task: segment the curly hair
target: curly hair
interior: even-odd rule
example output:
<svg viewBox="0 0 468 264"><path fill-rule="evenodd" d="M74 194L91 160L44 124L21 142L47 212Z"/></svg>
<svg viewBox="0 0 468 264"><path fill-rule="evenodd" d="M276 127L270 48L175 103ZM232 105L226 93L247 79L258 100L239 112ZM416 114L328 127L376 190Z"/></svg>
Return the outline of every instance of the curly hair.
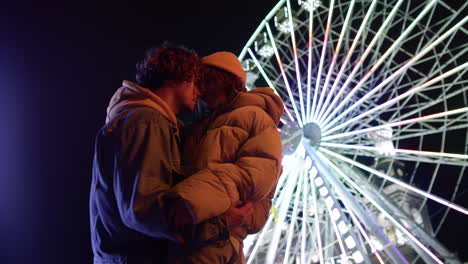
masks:
<svg viewBox="0 0 468 264"><path fill-rule="evenodd" d="M209 87L212 87L212 89L222 89L229 101L231 99L241 91L245 91L242 79L227 71L214 67L210 66L202 65L199 78L197 80L197 85L202 93L206 91L209 92Z"/></svg>
<svg viewBox="0 0 468 264"><path fill-rule="evenodd" d="M151 48L147 52L145 57L141 62L137 63L136 83L153 91L157 89L168 82L172 82L179 83L185 81L197 80L198 74L200 69L201 63L200 59L195 51L189 49L183 46L179 46L167 43L164 43L160 46Z"/></svg>

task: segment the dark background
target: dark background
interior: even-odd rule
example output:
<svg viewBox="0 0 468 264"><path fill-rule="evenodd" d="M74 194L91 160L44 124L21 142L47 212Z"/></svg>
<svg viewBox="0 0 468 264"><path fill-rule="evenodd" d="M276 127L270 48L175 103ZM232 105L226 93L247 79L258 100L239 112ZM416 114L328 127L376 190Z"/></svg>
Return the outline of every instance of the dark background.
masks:
<svg viewBox="0 0 468 264"><path fill-rule="evenodd" d="M220 50L226 50L239 54L243 46L264 17L275 4L276 0L194 1L152 1L153 4L105 2L88 3L80 1L47 2L39 1L35 3L20 2L0 4L0 223L0 263L91 263L92 257L89 235L88 212L88 199L94 136L98 128L103 124L108 101L123 79L133 80L135 64L143 55L145 50L166 40L184 44L198 51L201 56ZM458 221L453 223L441 237L451 250L461 252L467 248L455 238L457 230L466 229L466 225Z"/></svg>

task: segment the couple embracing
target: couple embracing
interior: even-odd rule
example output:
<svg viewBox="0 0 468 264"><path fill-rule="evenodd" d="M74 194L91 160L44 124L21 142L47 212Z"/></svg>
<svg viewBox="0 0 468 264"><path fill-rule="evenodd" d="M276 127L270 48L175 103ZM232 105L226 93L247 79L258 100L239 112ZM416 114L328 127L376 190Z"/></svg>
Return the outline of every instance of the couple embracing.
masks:
<svg viewBox="0 0 468 264"><path fill-rule="evenodd" d="M106 124L100 129L96 137L90 200L90 216L91 238L95 264L198 263L245 263L243 252L243 241L247 235L258 232L266 222L281 169L282 151L280 137L276 127L283 112L283 101L269 88L258 88L247 92L245 88L246 74L236 56L228 52L218 52L200 59L194 52L183 47L164 44L150 50L142 62L137 65L136 82L125 81L112 97L107 112ZM189 123L184 125L176 116L183 112L193 112L197 107ZM204 101L204 107L196 102Z"/></svg>

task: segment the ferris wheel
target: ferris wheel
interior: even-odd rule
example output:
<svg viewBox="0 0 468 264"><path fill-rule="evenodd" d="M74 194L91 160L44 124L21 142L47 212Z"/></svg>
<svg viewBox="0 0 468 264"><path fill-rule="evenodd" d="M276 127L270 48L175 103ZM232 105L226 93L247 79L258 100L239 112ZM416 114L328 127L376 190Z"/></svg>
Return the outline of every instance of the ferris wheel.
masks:
<svg viewBox="0 0 468 264"><path fill-rule="evenodd" d="M247 73L249 90L262 86L272 87L285 103L285 111L278 129L281 134L284 149L283 170L273 202L272 211L262 231L245 239L244 250L248 263L460 263L456 254L437 240L448 214L467 220L468 210L460 205L460 195L467 189L468 163L468 36L467 25L468 1L442 1L376 0L281 0L271 10L248 41L239 57Z"/></svg>

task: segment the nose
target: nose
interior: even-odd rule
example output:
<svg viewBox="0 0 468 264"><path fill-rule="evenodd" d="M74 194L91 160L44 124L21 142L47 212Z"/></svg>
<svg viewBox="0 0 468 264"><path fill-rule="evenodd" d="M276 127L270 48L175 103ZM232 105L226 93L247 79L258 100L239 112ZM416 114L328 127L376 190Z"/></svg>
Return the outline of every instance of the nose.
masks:
<svg viewBox="0 0 468 264"><path fill-rule="evenodd" d="M200 98L202 95L201 91L198 89L196 89L196 96L195 94L196 98L196 99Z"/></svg>

